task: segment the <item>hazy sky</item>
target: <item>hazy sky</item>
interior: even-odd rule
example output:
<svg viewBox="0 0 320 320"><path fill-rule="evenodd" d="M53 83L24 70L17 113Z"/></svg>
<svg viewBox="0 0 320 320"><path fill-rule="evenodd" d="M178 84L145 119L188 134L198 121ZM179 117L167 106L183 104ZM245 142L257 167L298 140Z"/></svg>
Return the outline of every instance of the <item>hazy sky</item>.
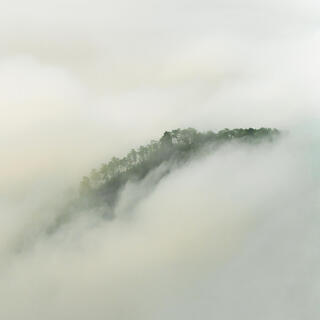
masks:
<svg viewBox="0 0 320 320"><path fill-rule="evenodd" d="M19 178L32 171L59 170L59 175L69 165L68 175L77 176L97 162L118 153L123 154L128 148L158 137L164 130L179 127L193 126L199 129L215 129L244 126L268 126L286 128L318 116L319 50L319 4L315 1L249 1L140 1L32 1L6 1L0 4L0 80L1 88L0 105L2 109L0 132L3 149L1 174L10 178L19 170Z"/></svg>
<svg viewBox="0 0 320 320"><path fill-rule="evenodd" d="M320 295L317 225L319 186L318 182L320 94L320 2L313 0L201 0L197 1L163 0L110 1L58 0L13 0L0 2L0 149L0 318L8 320L69 319L153 320L162 319L274 319L319 319L316 302ZM170 176L145 198L132 214L138 218L133 222L122 221L109 225L83 213L76 222L51 239L40 238L33 250L16 257L11 250L14 243L35 237L54 214L54 205L68 187L76 187L80 177L114 155L121 156L134 147L160 137L163 131L191 126L201 130L241 127L275 127L290 131L292 135L272 148L264 146L254 151L240 148L228 148ZM118 209L120 216L131 194L146 191L143 185L127 186Z"/></svg>

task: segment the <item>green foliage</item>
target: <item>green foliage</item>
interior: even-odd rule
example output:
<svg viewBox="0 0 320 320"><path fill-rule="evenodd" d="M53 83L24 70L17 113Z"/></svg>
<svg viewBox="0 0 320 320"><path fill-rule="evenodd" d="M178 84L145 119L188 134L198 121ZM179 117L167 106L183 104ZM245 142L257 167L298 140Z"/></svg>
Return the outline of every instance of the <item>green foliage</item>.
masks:
<svg viewBox="0 0 320 320"><path fill-rule="evenodd" d="M216 133L210 131L201 133L192 128L186 129L176 129L172 131L166 131L159 141L152 140L147 146L140 146L137 150L133 149L123 158L114 157L107 163L103 163L99 169L93 169L88 177L83 177L80 186L79 192L82 203L86 203L88 207L97 206L105 204L112 208L116 202L120 189L129 181L138 181L142 179L152 170L169 161L178 164L185 162L200 151L205 149L205 147L216 147L229 141L235 141L249 143L258 143L262 141L271 141L279 135L279 131L275 129L265 128L255 129L251 128L247 129L224 129Z"/></svg>
<svg viewBox="0 0 320 320"><path fill-rule="evenodd" d="M120 194L120 190L130 181L137 182L141 180L149 174L153 170L163 165L163 170L160 169L153 182L157 183L174 168L185 163L194 157L211 151L226 143L230 142L255 144L264 141L273 141L281 133L275 129L264 128L256 129L251 128L247 129L224 129L216 133L211 131L201 133L192 128L186 129L178 129L170 131L166 131L158 141L152 140L148 145L133 149L123 158L114 157L107 163L103 163L99 169L93 169L88 176L84 176L80 182L78 198L73 199L60 209L60 214L56 216L52 224L48 227L47 232L52 233L63 224L69 223L78 212L86 211L101 215L107 219L113 219L114 215L114 208Z"/></svg>

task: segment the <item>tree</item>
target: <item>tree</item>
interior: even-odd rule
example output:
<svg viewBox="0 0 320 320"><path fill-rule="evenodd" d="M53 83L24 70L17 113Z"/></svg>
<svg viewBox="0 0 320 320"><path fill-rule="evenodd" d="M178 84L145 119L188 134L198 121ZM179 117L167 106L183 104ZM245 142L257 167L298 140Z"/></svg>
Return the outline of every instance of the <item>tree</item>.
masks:
<svg viewBox="0 0 320 320"><path fill-rule="evenodd" d="M81 197L89 195L89 194L91 190L91 186L90 179L86 176L85 175L82 179L82 181L80 183L80 188L79 192Z"/></svg>
<svg viewBox="0 0 320 320"><path fill-rule="evenodd" d="M95 169L92 169L91 173L90 174L90 181L93 188L97 188L100 185L101 181L101 175L99 171Z"/></svg>
<svg viewBox="0 0 320 320"><path fill-rule="evenodd" d="M160 140L161 145L166 146L172 146L173 142L172 144L172 137L170 132L166 131L163 135Z"/></svg>
<svg viewBox="0 0 320 320"><path fill-rule="evenodd" d="M132 149L128 155L127 158L128 158L128 162L130 166L134 166L136 164L137 160L137 154L136 150Z"/></svg>

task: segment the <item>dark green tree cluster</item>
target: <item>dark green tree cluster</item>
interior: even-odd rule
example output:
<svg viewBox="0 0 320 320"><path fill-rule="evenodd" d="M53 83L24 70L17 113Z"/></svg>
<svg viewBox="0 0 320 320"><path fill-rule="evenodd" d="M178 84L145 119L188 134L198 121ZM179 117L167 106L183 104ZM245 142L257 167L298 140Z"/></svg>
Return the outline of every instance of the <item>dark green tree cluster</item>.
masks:
<svg viewBox="0 0 320 320"><path fill-rule="evenodd" d="M89 176L84 176L80 184L80 198L89 206L98 206L102 204L107 204L112 208L116 202L119 191L128 181L138 181L142 179L151 171L166 162L172 162L179 164L185 162L200 151L206 147L217 147L226 142L234 140L241 142L252 143L257 143L263 140L267 140L271 141L279 135L279 131L275 129L265 128L255 129L251 128L247 129L225 129L215 133L211 131L201 133L191 127L187 129L178 129L168 132L167 130L158 141L152 140L147 146L141 146L137 149L132 149L125 157L121 158L114 157L107 163L102 164L99 169L93 169Z"/></svg>

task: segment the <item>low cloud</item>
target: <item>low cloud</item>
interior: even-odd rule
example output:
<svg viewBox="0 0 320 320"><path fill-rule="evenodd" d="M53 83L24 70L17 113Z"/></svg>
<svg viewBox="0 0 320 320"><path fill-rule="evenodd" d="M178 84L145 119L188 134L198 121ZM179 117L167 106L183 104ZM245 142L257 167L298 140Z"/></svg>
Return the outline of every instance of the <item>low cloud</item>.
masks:
<svg viewBox="0 0 320 320"><path fill-rule="evenodd" d="M62 1L50 2L33 0L26 5L17 0L0 5L1 36L0 71L0 143L1 153L0 176L0 319L26 319L193 319L197 318L242 319L317 319L319 290L317 225L319 206L319 89L319 30L318 21L319 5L314 1L229 1L143 1ZM263 144L254 148L230 144L213 153L175 170L158 184L153 184L156 170L140 183L127 185L116 208L117 218L111 222L83 209L78 212L73 220L49 236L45 231L58 214L63 203L75 193L81 177L113 156L122 156L131 149L160 137L165 130L192 127L202 130L218 130L224 127L276 127L290 133L273 145Z"/></svg>

